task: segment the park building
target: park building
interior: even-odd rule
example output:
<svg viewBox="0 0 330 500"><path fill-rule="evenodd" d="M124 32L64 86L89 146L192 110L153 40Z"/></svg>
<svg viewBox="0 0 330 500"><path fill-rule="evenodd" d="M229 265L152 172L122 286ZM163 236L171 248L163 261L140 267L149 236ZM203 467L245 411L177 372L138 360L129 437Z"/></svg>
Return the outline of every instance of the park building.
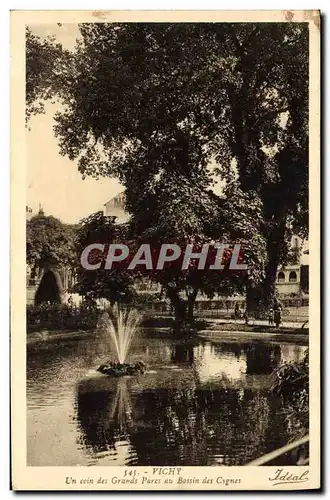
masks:
<svg viewBox="0 0 330 500"><path fill-rule="evenodd" d="M129 214L126 212L125 203L125 194L126 193L122 192L117 195L104 204L103 208L103 212L104 216L112 216L116 217L116 223L121 224L127 222L129 218Z"/></svg>
<svg viewBox="0 0 330 500"><path fill-rule="evenodd" d="M291 241L291 248L293 251L293 255L297 255L295 261L291 264L278 269L276 283L277 290L280 297L293 296L299 296L303 298L307 298L309 289L309 245L308 240L303 240L294 234Z"/></svg>

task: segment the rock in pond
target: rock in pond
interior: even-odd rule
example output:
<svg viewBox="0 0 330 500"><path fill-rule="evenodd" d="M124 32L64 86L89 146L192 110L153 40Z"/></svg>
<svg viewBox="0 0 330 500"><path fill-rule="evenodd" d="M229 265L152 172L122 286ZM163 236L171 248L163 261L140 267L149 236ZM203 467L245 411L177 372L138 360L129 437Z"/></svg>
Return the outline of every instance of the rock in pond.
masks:
<svg viewBox="0 0 330 500"><path fill-rule="evenodd" d="M143 374L146 370L146 364L141 361L134 364L122 363L118 363L110 362L99 365L101 366L96 370L104 374L116 377L131 375L139 374Z"/></svg>

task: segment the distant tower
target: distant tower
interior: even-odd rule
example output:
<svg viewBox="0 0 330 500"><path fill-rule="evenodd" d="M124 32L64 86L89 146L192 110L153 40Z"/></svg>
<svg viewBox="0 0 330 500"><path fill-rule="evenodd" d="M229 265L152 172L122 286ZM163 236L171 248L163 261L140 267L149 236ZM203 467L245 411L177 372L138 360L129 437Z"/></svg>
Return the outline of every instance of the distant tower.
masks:
<svg viewBox="0 0 330 500"><path fill-rule="evenodd" d="M38 214L41 215L45 215L44 211L42 207L41 203L39 203L39 210Z"/></svg>
<svg viewBox="0 0 330 500"><path fill-rule="evenodd" d="M27 205L26 206L26 220L30 220L31 219L33 215L33 211L31 207Z"/></svg>

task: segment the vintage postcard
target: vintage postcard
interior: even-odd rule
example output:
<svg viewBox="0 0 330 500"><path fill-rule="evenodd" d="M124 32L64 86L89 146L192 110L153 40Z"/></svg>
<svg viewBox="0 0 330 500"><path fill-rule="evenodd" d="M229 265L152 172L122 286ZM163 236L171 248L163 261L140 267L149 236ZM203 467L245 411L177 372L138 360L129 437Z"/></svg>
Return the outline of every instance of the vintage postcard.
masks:
<svg viewBox="0 0 330 500"><path fill-rule="evenodd" d="M320 12L312 11L15 11L11 12L11 271L12 489L17 490L206 490L300 490L320 488Z"/></svg>

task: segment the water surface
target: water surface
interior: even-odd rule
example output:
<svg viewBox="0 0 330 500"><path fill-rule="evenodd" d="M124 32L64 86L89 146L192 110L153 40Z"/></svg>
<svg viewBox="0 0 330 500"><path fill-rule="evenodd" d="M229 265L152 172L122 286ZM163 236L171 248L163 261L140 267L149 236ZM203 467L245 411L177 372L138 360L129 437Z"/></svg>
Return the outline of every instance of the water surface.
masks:
<svg viewBox="0 0 330 500"><path fill-rule="evenodd" d="M165 339L141 337L132 344L130 361L143 360L149 366L145 375L116 379L98 373L94 370L105 358L95 346L90 336L82 334L80 339L61 339L56 342L47 340L28 345L27 376L28 431L27 458L29 466L120 465L241 465L285 444L292 438L292 422L289 421L281 398L273 396L269 391L272 370L284 362L302 359L306 347L289 343L245 342L209 342L204 340L188 346Z"/></svg>

